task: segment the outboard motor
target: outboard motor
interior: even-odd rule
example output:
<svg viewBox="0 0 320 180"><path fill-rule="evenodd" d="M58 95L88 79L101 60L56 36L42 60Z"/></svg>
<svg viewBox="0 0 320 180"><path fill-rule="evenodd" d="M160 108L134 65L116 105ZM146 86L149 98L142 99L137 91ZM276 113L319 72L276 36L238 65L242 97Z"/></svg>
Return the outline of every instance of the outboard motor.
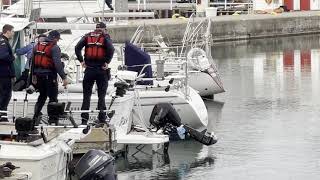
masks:
<svg viewBox="0 0 320 180"><path fill-rule="evenodd" d="M84 156L83 155L77 164L76 164L74 168L74 172L77 177L80 180L117 180L117 176L115 172L115 165L114 158L110 155L100 150L89 150Z"/></svg>
<svg viewBox="0 0 320 180"><path fill-rule="evenodd" d="M116 86L116 96L124 97L122 96L126 94L126 90L128 90L129 86L129 84L125 82L115 82L114 85L115 88Z"/></svg>
<svg viewBox="0 0 320 180"><path fill-rule="evenodd" d="M27 140L29 138L29 134L32 134L32 130L33 131L35 130L34 126L34 122L32 118L22 117L20 117L16 119L15 124L15 128L18 134L17 139L17 141Z"/></svg>
<svg viewBox="0 0 320 180"><path fill-rule="evenodd" d="M165 129L170 129L174 128L182 140L183 138L184 140L184 135L187 134L192 138L197 141L203 144L207 145L211 145L216 143L217 142L217 138L216 137L213 133L209 133L205 131L204 132L200 132L187 125L183 125L181 122L181 118L180 117L172 105L173 104L167 103L159 103L154 106L150 119L150 123L158 129L162 128ZM175 131L171 131L169 132L173 132Z"/></svg>

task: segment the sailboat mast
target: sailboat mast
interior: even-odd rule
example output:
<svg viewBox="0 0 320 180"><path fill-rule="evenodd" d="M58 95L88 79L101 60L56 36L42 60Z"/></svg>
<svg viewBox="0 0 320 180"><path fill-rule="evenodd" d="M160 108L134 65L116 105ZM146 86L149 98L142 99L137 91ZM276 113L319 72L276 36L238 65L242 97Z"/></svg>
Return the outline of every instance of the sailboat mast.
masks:
<svg viewBox="0 0 320 180"><path fill-rule="evenodd" d="M104 0L103 0L103 4L102 17L102 21L106 20L105 19L104 10L105 12L105 4Z"/></svg>

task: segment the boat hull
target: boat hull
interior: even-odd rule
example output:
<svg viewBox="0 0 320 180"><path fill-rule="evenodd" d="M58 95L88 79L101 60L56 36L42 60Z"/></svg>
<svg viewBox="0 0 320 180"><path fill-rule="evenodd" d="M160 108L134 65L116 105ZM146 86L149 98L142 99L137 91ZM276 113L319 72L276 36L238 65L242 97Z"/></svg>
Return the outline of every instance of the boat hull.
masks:
<svg viewBox="0 0 320 180"><path fill-rule="evenodd" d="M61 135L60 133L54 138L47 143L40 142L31 144L20 142L4 141L0 141L0 164L3 164L7 162L10 162L14 165L21 168L13 170L13 178L17 174L21 174L28 175L28 178L34 180L55 180L59 179L63 180L67 178L67 163L71 160L72 154L72 147L75 141L82 138L86 136L86 135L82 133L83 128L79 128L75 129L61 129ZM14 124L0 124L1 133L10 132L14 131Z"/></svg>
<svg viewBox="0 0 320 180"><path fill-rule="evenodd" d="M210 75L209 73L198 71L200 72L191 72L189 75L188 84L198 92L200 96L208 96L220 93L225 92L223 88L222 87L221 81L218 78L218 77Z"/></svg>
<svg viewBox="0 0 320 180"><path fill-rule="evenodd" d="M208 115L207 110L203 101L196 91L190 87L188 87L189 95L186 99L185 95L181 91L177 90L170 90L166 93L163 88L161 89L143 90L139 91L140 102L143 113L144 120L148 125L153 107L158 103L165 102L171 102L176 109L182 120L182 123L188 124L196 129L203 129L207 126L208 120ZM18 117L23 115L25 92L14 92L10 103L8 109L12 113L8 116L12 116L13 109L15 100L16 105L15 112L15 116ZM71 106L71 110L80 110L82 103L82 93L63 93L58 95L59 102L72 102ZM36 100L37 102L38 93L33 93L35 94L28 95L27 110L27 116L32 117ZM117 98L113 103L110 109L116 111L116 116L119 115L120 116L123 111L122 103L126 100L126 94L125 97ZM97 105L98 99L97 94L93 94L90 103L91 109L95 109ZM111 100L110 96L106 96L106 104L107 108L109 108ZM76 122L80 123L81 119L80 114L74 114ZM97 113L89 115L91 120L96 119ZM46 104L42 110L42 114L46 114ZM120 118L122 117L116 119L122 119L122 121L130 121L126 118ZM133 108L137 111L137 100ZM129 129L123 128L129 131ZM119 122L125 124L124 122Z"/></svg>

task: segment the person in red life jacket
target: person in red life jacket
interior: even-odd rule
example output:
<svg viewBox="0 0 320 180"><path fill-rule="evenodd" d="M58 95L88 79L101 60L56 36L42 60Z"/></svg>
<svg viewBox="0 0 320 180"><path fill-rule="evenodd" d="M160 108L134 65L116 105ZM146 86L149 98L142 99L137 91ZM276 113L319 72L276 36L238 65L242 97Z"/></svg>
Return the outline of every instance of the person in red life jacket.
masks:
<svg viewBox="0 0 320 180"><path fill-rule="evenodd" d="M34 111L34 118L36 125L40 123L39 118L42 108L46 101L47 97L49 97L49 102L58 102L58 90L57 73L63 81L63 86L67 86L68 82L65 74L61 60L61 51L57 43L60 38L60 34L57 30L52 30L49 34L47 38L42 42L38 42L33 51L32 65L31 69L33 74L32 81L37 87L40 94L36 103Z"/></svg>
<svg viewBox="0 0 320 180"><path fill-rule="evenodd" d="M14 27L8 24L5 24L2 29L2 33L0 36L0 111L6 111L12 95L12 83L15 79L15 71L13 63L15 59L11 46L9 43L9 39L12 39L14 35ZM0 113L0 122L8 122L7 118L2 116L6 116L6 113Z"/></svg>
<svg viewBox="0 0 320 180"><path fill-rule="evenodd" d="M96 25L96 30L87 34L81 38L75 48L75 52L78 59L82 65L85 69L83 83L83 101L81 109L84 110L89 110L92 91L93 86L95 81L98 89L98 110L106 110L105 99L106 93L108 85L108 81L110 78L110 70L108 66L113 56L114 52L114 47L111 40L109 35L106 32L106 25L101 22ZM81 113L82 120L82 124L87 124L89 117L89 113ZM99 123L104 123L106 119L106 113L100 112L98 117ZM84 59L81 53L84 46L85 48Z"/></svg>

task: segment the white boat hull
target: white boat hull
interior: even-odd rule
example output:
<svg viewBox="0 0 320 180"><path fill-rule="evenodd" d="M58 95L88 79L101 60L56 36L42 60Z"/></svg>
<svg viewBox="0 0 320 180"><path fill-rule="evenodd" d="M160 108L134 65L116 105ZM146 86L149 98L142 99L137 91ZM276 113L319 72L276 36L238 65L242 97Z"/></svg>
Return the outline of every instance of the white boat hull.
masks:
<svg viewBox="0 0 320 180"><path fill-rule="evenodd" d="M199 129L203 129L207 126L208 122L208 115L207 110L203 101L196 91L189 87L188 90L190 93L186 100L184 93L178 90L170 90L169 92L165 92L163 88L160 90L156 90L156 88L152 90L147 90L139 91L140 97L140 102L143 112L144 121L149 125L149 121L153 107L158 103L165 102L169 102L173 104L181 118L183 123L188 124L194 128ZM72 102L71 106L71 110L80 110L81 108L83 96L82 93L63 93L58 95L59 102L65 102L69 101ZM16 105L15 116L17 117L22 116L24 104L25 92L14 92L9 105L8 109L10 113L9 116L12 116L14 101L16 98ZM35 94L28 95L28 111L27 115L31 117L33 116L34 107L38 97L38 93L33 93ZM115 110L117 115L123 112L123 107L122 103L125 101L125 97L117 98L112 105L111 110ZM98 100L97 94L93 94L91 100L91 109L96 109ZM109 108L111 100L110 96L106 96L106 104L107 108ZM79 124L81 117L80 119L80 114L74 114L75 119ZM42 113L46 115L46 104L43 108ZM96 119L96 114L90 116L91 119ZM137 110L136 104L133 108ZM127 119L125 118L116 118L119 119ZM78 85L80 89L82 87Z"/></svg>
<svg viewBox="0 0 320 180"><path fill-rule="evenodd" d="M188 84L198 92L200 96L208 96L224 92L224 90L220 84L218 83L222 82L216 77L212 77L210 74L203 72L191 72L189 75Z"/></svg>
<svg viewBox="0 0 320 180"><path fill-rule="evenodd" d="M194 128L201 130L207 127L208 121L208 115L207 110L203 101L197 92L193 89L189 87L188 90L190 93L188 99L185 99L184 94L180 91L175 91L175 90L163 93L165 91L141 91L141 108L142 106L145 121L149 124L149 120L153 109L155 104L160 103L172 103L177 112L181 118L183 124L187 124ZM134 107L137 108L137 106Z"/></svg>
<svg viewBox="0 0 320 180"><path fill-rule="evenodd" d="M13 177L17 174L17 176L24 174L28 176L28 179L37 180L63 180L67 178L67 164L71 157L72 151L71 146L73 146L75 141L87 136L82 133L83 128L78 128L76 129L69 129L62 133L58 136L47 143L43 143L39 145L33 145L25 143L16 142L8 141L0 141L0 164L3 164L7 162L11 162L14 165L21 168L13 170ZM14 131L14 125L5 125L1 124L1 132L11 132L10 128ZM70 142L69 139L73 139Z"/></svg>

